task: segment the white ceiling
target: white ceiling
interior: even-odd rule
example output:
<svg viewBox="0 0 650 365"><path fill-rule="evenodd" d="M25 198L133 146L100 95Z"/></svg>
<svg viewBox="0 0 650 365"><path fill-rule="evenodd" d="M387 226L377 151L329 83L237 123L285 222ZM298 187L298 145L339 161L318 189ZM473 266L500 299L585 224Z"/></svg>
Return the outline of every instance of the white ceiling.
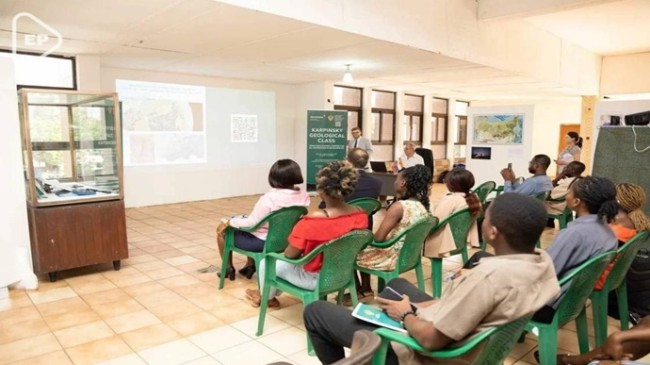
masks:
<svg viewBox="0 0 650 365"><path fill-rule="evenodd" d="M650 0L624 0L541 15L527 18L529 22L556 35L597 54L604 55L625 54L650 51Z"/></svg>
<svg viewBox="0 0 650 365"><path fill-rule="evenodd" d="M298 83L341 79L345 64L351 64L356 85L473 99L490 98L529 98L573 95L571 91L499 70L417 49L325 27L207 0L0 0L0 47L11 47L11 17L24 10L38 16L63 35L64 41L60 51L69 54L100 54L102 66L194 74L285 83ZM650 0L627 0L600 6L612 6L625 3L625 9L615 13L609 8L602 10L616 15L617 26L607 24L607 37L618 41L593 40L595 25L588 20L598 12L585 8L529 18L532 23L564 37L585 48L594 47L614 53L650 46L650 30L646 24L630 23L646 32L624 43L619 37L623 30L620 25L638 17L631 15L650 9ZM23 32L40 32L39 26L23 18L16 27ZM626 35L631 35L632 31L626 28Z"/></svg>

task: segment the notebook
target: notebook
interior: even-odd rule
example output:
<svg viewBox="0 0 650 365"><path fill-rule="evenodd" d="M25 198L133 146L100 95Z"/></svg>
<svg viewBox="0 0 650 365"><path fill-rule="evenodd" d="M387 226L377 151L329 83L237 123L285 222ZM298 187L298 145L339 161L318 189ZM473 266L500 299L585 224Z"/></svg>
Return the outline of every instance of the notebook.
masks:
<svg viewBox="0 0 650 365"><path fill-rule="evenodd" d="M383 327L387 328L404 333L408 333L401 322L392 319L385 313L381 309L362 303L358 303L352 313L352 316L358 319Z"/></svg>
<svg viewBox="0 0 650 365"><path fill-rule="evenodd" d="M387 168L386 167L386 163L381 161L371 161L370 164L373 171L374 172L388 172Z"/></svg>

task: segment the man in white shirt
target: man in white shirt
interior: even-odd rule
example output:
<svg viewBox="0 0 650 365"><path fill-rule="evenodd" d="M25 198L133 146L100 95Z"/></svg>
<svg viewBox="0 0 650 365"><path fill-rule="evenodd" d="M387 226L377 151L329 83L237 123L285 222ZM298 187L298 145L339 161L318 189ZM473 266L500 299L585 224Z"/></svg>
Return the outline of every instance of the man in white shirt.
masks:
<svg viewBox="0 0 650 365"><path fill-rule="evenodd" d="M348 151L355 148L359 148L365 150L369 155L372 154L373 148L371 141L367 137L362 137L362 133L360 127L355 127L351 129L351 133L354 138L348 141Z"/></svg>
<svg viewBox="0 0 650 365"><path fill-rule="evenodd" d="M424 161L422 157L415 152L416 145L412 142L408 142L404 147L404 154L399 158L398 163L398 170L403 170L403 169L417 165L424 165Z"/></svg>

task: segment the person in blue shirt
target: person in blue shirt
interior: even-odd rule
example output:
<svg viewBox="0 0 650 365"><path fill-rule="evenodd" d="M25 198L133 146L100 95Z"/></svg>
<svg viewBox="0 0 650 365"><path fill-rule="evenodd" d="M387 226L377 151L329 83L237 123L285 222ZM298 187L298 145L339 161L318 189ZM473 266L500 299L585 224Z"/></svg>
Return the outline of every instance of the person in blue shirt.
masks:
<svg viewBox="0 0 650 365"><path fill-rule="evenodd" d="M516 176L511 168L506 168L501 171L501 174L504 179L504 192L512 192L530 196L535 196L541 193L552 191L553 187L551 179L547 176L546 172L552 160L547 155L541 154L537 154L533 158L529 163L528 171L534 176L527 179L520 183L516 182Z"/></svg>

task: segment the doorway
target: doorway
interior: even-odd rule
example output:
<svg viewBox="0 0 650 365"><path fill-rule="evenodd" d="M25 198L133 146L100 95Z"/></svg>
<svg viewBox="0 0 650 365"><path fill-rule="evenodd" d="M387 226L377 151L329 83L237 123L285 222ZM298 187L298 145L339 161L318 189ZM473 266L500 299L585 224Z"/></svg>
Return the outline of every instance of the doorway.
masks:
<svg viewBox="0 0 650 365"><path fill-rule="evenodd" d="M559 157L560 153L566 148L565 136L572 131L580 134L580 124L561 124L560 127L559 136L558 151L557 156ZM556 177L559 173L559 166L557 166L556 171Z"/></svg>

